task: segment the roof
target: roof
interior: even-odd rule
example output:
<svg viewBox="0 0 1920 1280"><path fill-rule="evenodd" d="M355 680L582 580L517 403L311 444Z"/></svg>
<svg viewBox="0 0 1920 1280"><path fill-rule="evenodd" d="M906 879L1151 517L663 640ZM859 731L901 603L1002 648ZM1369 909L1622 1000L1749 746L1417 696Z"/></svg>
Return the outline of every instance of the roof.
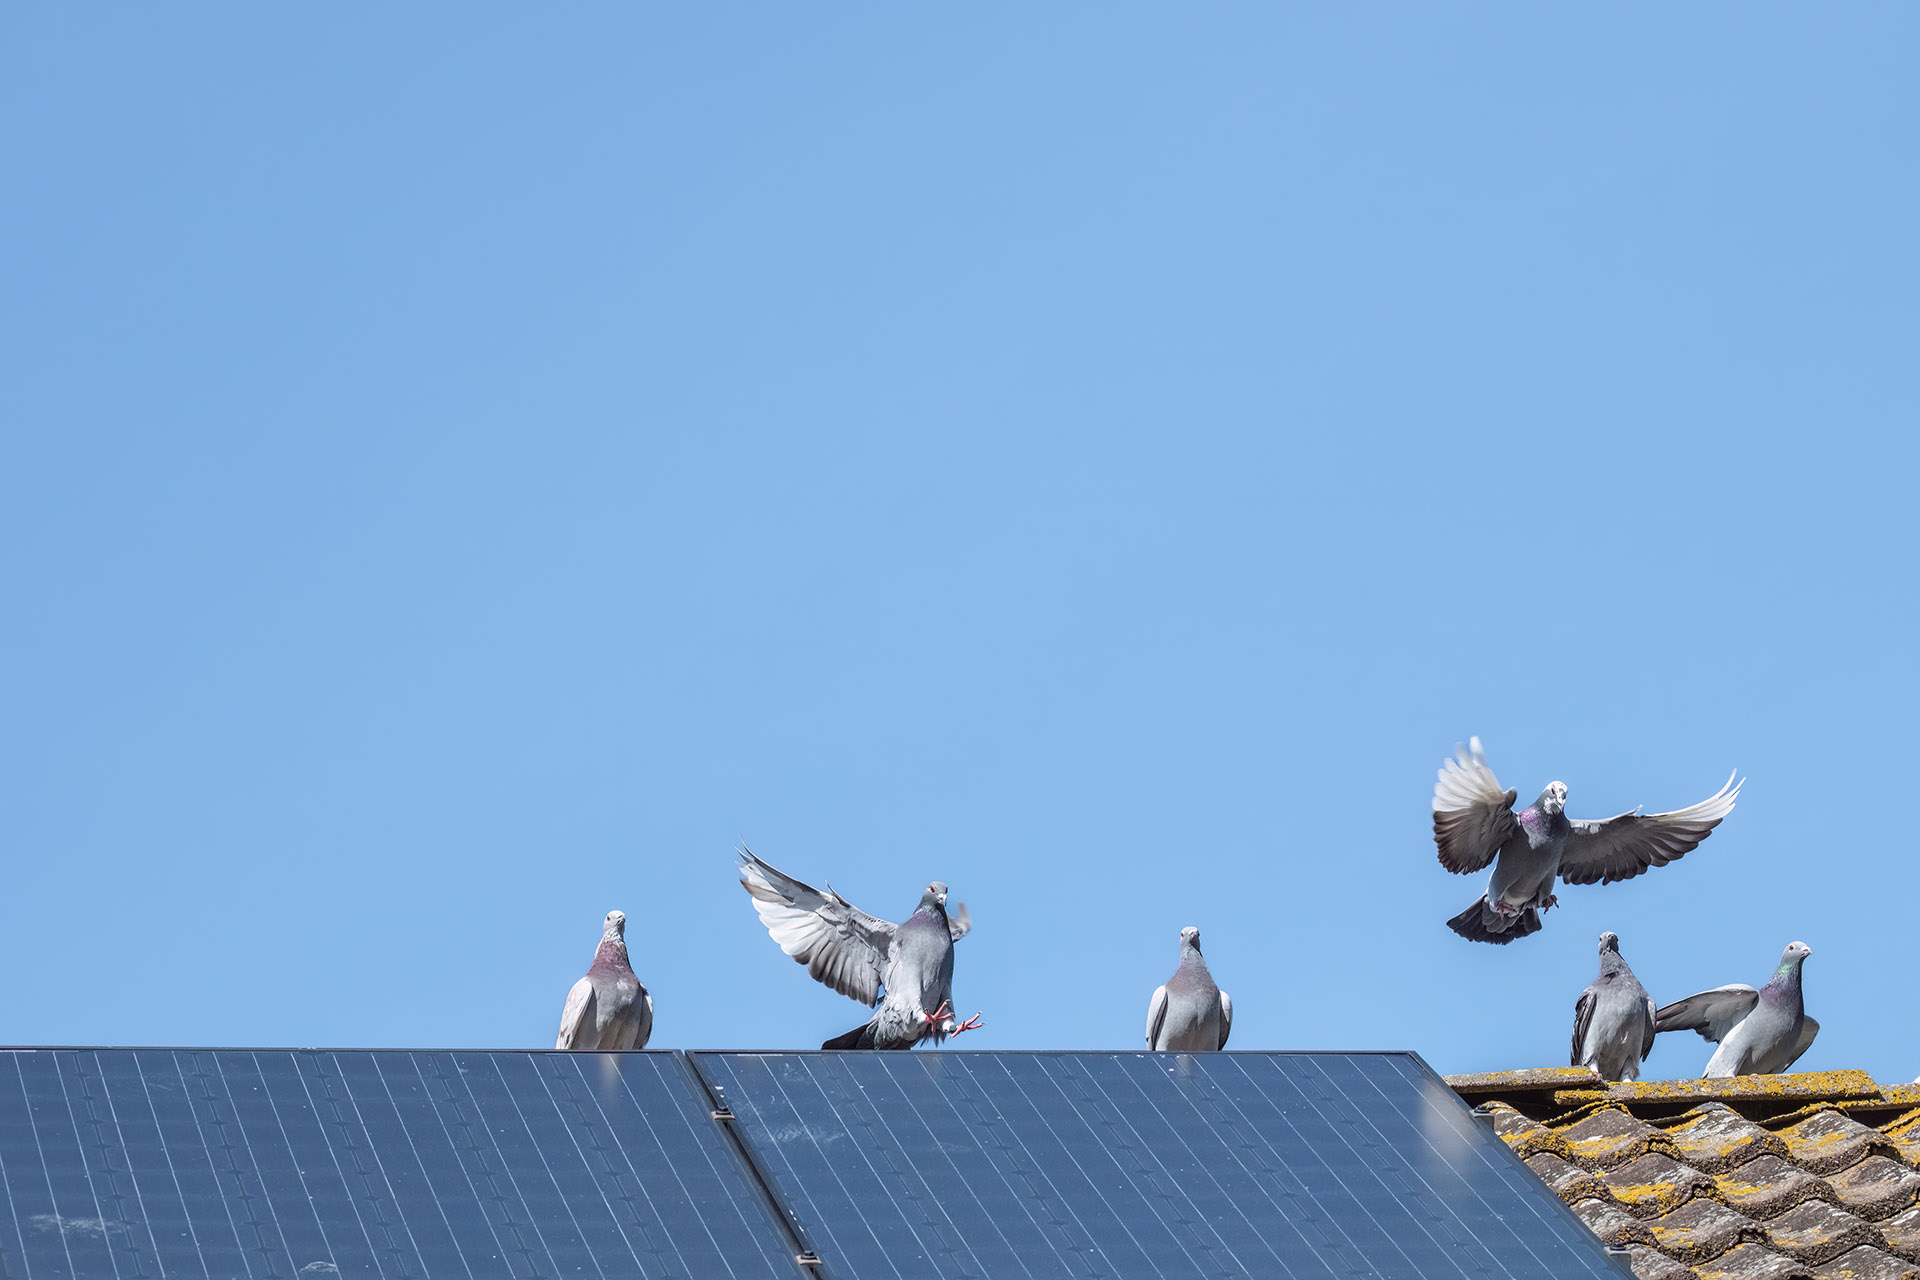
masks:
<svg viewBox="0 0 1920 1280"><path fill-rule="evenodd" d="M1448 1077L1448 1082L1555 1193L1606 1243L1628 1249L1632 1268L1642 1280L1920 1279L1920 1085L1880 1086L1863 1072L1843 1071L1602 1085L1586 1068L1557 1068Z"/></svg>
<svg viewBox="0 0 1920 1280"><path fill-rule="evenodd" d="M420 1276L977 1277L1160 1276L1625 1277L1628 1271L1416 1055L1408 1053L747 1053L188 1049L0 1049L0 1274L26 1276Z"/></svg>

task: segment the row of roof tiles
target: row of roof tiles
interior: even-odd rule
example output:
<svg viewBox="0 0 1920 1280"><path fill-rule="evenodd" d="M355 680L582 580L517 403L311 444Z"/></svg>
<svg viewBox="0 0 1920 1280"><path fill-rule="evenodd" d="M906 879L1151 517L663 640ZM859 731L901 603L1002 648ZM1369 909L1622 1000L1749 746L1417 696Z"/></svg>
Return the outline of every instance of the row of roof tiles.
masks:
<svg viewBox="0 0 1920 1280"><path fill-rule="evenodd" d="M1634 1273L1647 1280L1920 1280L1920 1085L1882 1087L1860 1071L1604 1084L1582 1067L1449 1077L1449 1082L1604 1242L1627 1250Z"/></svg>

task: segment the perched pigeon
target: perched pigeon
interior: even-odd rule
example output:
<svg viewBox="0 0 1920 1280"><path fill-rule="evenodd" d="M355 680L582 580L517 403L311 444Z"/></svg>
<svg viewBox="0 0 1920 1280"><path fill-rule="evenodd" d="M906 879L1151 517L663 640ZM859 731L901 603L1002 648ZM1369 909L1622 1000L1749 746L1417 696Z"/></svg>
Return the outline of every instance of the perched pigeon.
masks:
<svg viewBox="0 0 1920 1280"><path fill-rule="evenodd" d="M1175 974L1163 985L1156 989L1150 1000L1145 1040L1150 1050L1211 1051L1225 1048L1231 1030L1232 1008L1230 997L1215 985L1201 951L1198 928L1189 925L1181 930L1180 958Z"/></svg>
<svg viewBox="0 0 1920 1280"><path fill-rule="evenodd" d="M1695 1030L1706 1040L1720 1044L1703 1073L1703 1078L1784 1073L1808 1050L1819 1030L1818 1022L1803 1012L1802 965L1812 950L1803 942L1793 941L1785 948L1778 968L1766 986L1758 991L1746 984L1732 984L1703 992L1657 1010L1655 1031Z"/></svg>
<svg viewBox="0 0 1920 1280"><path fill-rule="evenodd" d="M1610 931L1599 935L1600 972L1576 1003L1570 1061L1573 1066L1586 1066L1608 1081L1638 1080L1641 1063L1653 1047L1655 1036L1655 1005L1618 951L1619 936Z"/></svg>
<svg viewBox="0 0 1920 1280"><path fill-rule="evenodd" d="M1702 842L1732 809L1740 788L1731 777L1717 794L1684 810L1647 815L1635 810L1602 820L1570 820L1563 811L1568 789L1561 781L1550 782L1535 802L1517 814L1512 811L1518 792L1501 788L1483 756L1478 737L1441 768L1433 799L1433 825L1440 863L1455 873L1471 874L1499 858L1485 895L1447 924L1465 939L1502 945L1541 929L1540 912L1558 904L1553 889L1556 878L1575 885L1621 881L1679 858Z"/></svg>
<svg viewBox="0 0 1920 1280"><path fill-rule="evenodd" d="M948 915L946 885L938 880L929 884L912 916L898 925L860 911L829 888L823 891L788 876L743 848L739 852L741 881L773 939L817 980L840 993L875 1008L874 1016L865 1024L822 1044L823 1049L909 1049L924 1039L940 1040L981 1026L979 1015L957 1026L952 1015L953 944L971 929L970 915L962 902Z"/></svg>
<svg viewBox="0 0 1920 1280"><path fill-rule="evenodd" d="M605 917L603 935L588 972L571 988L564 1007L556 1044L558 1050L594 1051L640 1049L646 1046L652 1029L653 1009L652 998L631 969L624 937L625 913L615 909Z"/></svg>

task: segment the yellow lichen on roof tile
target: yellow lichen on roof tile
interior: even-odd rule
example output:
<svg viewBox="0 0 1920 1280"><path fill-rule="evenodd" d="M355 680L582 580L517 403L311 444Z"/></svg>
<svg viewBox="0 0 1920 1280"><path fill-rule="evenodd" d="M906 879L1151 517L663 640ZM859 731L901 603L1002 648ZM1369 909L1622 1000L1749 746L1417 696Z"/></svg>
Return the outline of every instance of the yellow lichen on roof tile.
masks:
<svg viewBox="0 0 1920 1280"><path fill-rule="evenodd" d="M1882 1091L1867 1073L1853 1069L1780 1075L1750 1075L1725 1078L1629 1082L1614 1082L1606 1092L1610 1099L1627 1103L1696 1100L1741 1101L1755 1099L1796 1099L1823 1100L1883 1097Z"/></svg>
<svg viewBox="0 0 1920 1280"><path fill-rule="evenodd" d="M1599 1088L1604 1086L1593 1072L1583 1067L1559 1067L1555 1068L1537 1068L1503 1072L1471 1073L1444 1077L1445 1082L1458 1092L1466 1094L1507 1093L1525 1093L1577 1087Z"/></svg>

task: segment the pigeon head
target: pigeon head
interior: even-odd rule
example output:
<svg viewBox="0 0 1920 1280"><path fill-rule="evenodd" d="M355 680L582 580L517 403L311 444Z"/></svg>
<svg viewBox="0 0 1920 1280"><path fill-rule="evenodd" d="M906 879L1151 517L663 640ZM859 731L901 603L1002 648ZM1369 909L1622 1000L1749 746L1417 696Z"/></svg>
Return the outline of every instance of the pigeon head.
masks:
<svg viewBox="0 0 1920 1280"><path fill-rule="evenodd" d="M1598 944L1599 950L1602 954L1610 952L1617 954L1619 950L1619 939L1617 934L1611 931L1600 934Z"/></svg>
<svg viewBox="0 0 1920 1280"><path fill-rule="evenodd" d="M1200 930L1194 926L1185 926L1180 932L1182 950L1191 949L1197 952L1201 950L1200 941Z"/></svg>
<svg viewBox="0 0 1920 1280"><path fill-rule="evenodd" d="M929 883L919 905L922 910L937 908L944 911L948 895L948 887L946 883L937 880Z"/></svg>
<svg viewBox="0 0 1920 1280"><path fill-rule="evenodd" d="M1549 782L1537 801L1538 806L1549 815L1556 815L1563 812L1567 795L1567 786L1562 782L1557 780Z"/></svg>
<svg viewBox="0 0 1920 1280"><path fill-rule="evenodd" d="M1812 955L1812 949L1802 941L1795 940L1789 943L1781 955L1780 972L1796 971L1808 956Z"/></svg>
<svg viewBox="0 0 1920 1280"><path fill-rule="evenodd" d="M608 913L604 920L603 935L603 941L610 941L623 940L626 918L623 912L617 909Z"/></svg>

